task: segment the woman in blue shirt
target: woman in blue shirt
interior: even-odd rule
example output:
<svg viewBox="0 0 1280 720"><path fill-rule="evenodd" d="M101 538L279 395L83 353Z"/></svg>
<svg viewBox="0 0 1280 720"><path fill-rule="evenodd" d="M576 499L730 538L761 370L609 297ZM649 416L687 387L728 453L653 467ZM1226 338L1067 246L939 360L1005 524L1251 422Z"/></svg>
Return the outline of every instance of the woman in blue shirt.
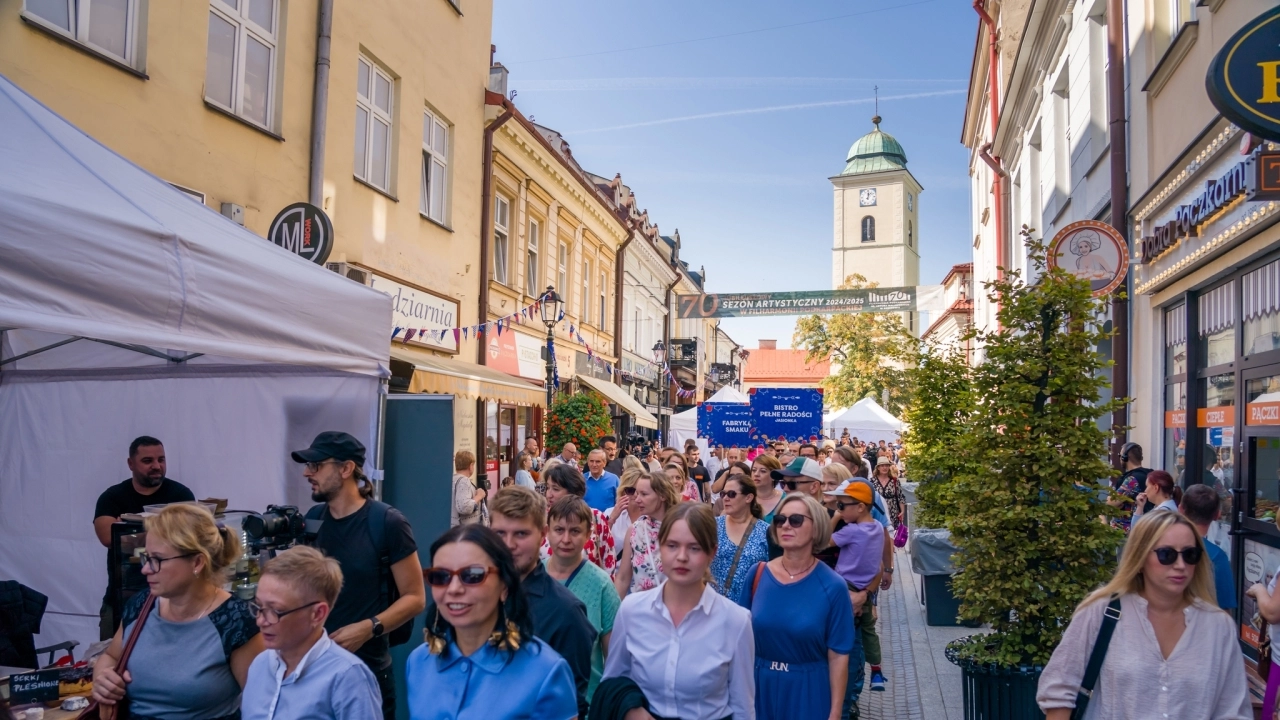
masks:
<svg viewBox="0 0 1280 720"><path fill-rule="evenodd" d="M724 484L721 496L724 502L724 513L716 518L718 541L717 551L711 565L714 589L739 605L749 609L750 601L747 591L757 564L768 559L767 536L768 524L761 519L763 512L757 500L757 487L748 475L735 465L730 467L728 478Z"/></svg>
<svg viewBox="0 0 1280 720"><path fill-rule="evenodd" d="M431 545L432 566L423 572L434 601L427 611L427 642L410 653L406 669L410 717L414 720L476 720L493 718L563 720L578 717L575 682L566 661L547 645L533 636L530 612L511 553L496 534L487 527L475 524L453 527Z"/></svg>

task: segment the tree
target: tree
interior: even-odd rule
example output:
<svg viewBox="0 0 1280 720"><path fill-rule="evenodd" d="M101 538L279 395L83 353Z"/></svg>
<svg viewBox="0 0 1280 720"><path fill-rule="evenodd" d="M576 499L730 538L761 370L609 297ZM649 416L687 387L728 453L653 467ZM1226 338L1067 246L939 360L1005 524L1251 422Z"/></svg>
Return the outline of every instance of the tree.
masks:
<svg viewBox="0 0 1280 720"><path fill-rule="evenodd" d="M985 287L998 304L999 330L975 334L986 353L985 362L975 369L973 390L977 403L957 449L968 461L948 489L955 511L948 522L959 571L952 585L961 602L961 618L990 622L993 635L974 638L959 648L959 658L1005 666L1045 664L1081 598L1111 577L1122 534L1097 519L1116 512L1104 502L1101 483L1114 474L1107 462L1108 434L1097 425L1098 418L1119 408L1125 400L1101 401L1109 382L1102 372L1109 364L1096 349L1110 334L1104 330L1105 303L1092 297L1088 282L1047 264L1046 246L1024 229L1037 282L1027 285L1016 271Z"/></svg>
<svg viewBox="0 0 1280 720"><path fill-rule="evenodd" d="M909 393L906 368L913 359L918 341L907 330L899 313L855 313L824 316L809 316L798 319L793 339L795 347L807 350L810 361L830 358L837 372L822 381L826 402L829 407L847 407L866 397L874 397L891 413L897 416L905 406ZM863 276L854 274L839 289L855 289L877 287Z"/></svg>
<svg viewBox="0 0 1280 720"><path fill-rule="evenodd" d="M557 451L566 443L574 443L578 448L584 450L596 447L599 439L612 432L611 419L605 402L595 392L584 392L573 395L561 394L553 402L548 416L547 447Z"/></svg>
<svg viewBox="0 0 1280 720"><path fill-rule="evenodd" d="M974 408L972 369L961 349L951 348L924 348L908 373L910 385L927 391L913 393L902 417L909 429L903 433L904 453L909 475L920 482L917 491L916 523L921 527L943 528L954 514L954 501L949 497L952 480L963 471L967 457L958 450Z"/></svg>

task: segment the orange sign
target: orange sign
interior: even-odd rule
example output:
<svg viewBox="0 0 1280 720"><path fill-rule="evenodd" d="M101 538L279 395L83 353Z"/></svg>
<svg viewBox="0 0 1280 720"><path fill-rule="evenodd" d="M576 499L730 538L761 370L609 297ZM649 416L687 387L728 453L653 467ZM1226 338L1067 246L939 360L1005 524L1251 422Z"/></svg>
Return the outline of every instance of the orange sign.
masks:
<svg viewBox="0 0 1280 720"><path fill-rule="evenodd" d="M1205 408L1199 409L1197 415L1197 425L1202 428L1219 427L1230 427L1234 425L1234 406L1220 406L1222 407Z"/></svg>
<svg viewBox="0 0 1280 720"><path fill-rule="evenodd" d="M1261 402L1257 403L1248 403L1246 425L1280 425L1280 402Z"/></svg>
<svg viewBox="0 0 1280 720"><path fill-rule="evenodd" d="M1186 428L1186 410L1165 411L1165 428Z"/></svg>

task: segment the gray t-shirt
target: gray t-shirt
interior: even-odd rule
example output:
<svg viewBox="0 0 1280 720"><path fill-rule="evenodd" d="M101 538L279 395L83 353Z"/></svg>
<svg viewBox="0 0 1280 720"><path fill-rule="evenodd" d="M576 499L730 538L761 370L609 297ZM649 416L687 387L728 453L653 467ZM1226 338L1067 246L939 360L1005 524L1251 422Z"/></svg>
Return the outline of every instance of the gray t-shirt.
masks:
<svg viewBox="0 0 1280 720"><path fill-rule="evenodd" d="M133 680L127 688L131 720L147 720L153 718L168 720L210 720L238 715L242 690L231 671L229 660L232 653L260 632L245 602L233 596L202 618L181 623L164 620L155 607L144 624L127 666ZM149 592L144 591L134 596L126 605L122 615L123 637L127 640Z"/></svg>

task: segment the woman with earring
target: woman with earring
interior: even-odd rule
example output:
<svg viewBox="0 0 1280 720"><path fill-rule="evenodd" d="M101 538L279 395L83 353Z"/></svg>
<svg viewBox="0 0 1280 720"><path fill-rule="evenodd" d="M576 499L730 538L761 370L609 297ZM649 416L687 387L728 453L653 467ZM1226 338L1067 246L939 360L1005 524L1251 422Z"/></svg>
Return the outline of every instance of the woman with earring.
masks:
<svg viewBox="0 0 1280 720"><path fill-rule="evenodd" d="M1158 510L1168 510L1176 513L1182 498L1182 490L1178 487L1170 474L1161 470L1153 470L1147 475L1145 491L1138 494L1135 502L1131 525L1139 520L1146 514L1151 514ZM1148 501L1155 505L1151 511L1144 513L1144 509Z"/></svg>
<svg viewBox="0 0 1280 720"><path fill-rule="evenodd" d="M566 720L579 716L575 684L567 662L532 633L532 620L512 555L498 535L484 526L468 525L451 528L431 545L431 567L423 571L433 599L426 615L426 642L410 653L405 669L411 720L487 720L494 717L515 720Z"/></svg>
<svg viewBox="0 0 1280 720"><path fill-rule="evenodd" d="M114 717L115 705L126 699L133 718L176 718L204 720L239 716L241 692L253 659L265 648L249 604L221 589L226 579L224 571L240 557L241 548L236 534L218 526L208 510L193 504L172 504L145 520L146 550L140 557L149 588L132 597L122 611L121 624L107 649L94 666L93 698ZM139 621L142 628L123 674L115 671L125 643Z"/></svg>
<svg viewBox="0 0 1280 720"><path fill-rule="evenodd" d="M767 524L761 519L763 511L756 499L757 489L741 462L730 467L721 497L724 504L724 513L716 518L718 548L712 564L713 587L738 605L749 608L749 596L746 592L757 564L767 559Z"/></svg>
<svg viewBox="0 0 1280 720"><path fill-rule="evenodd" d="M1076 706L1085 672L1105 615L1118 615L1096 683L1090 690L1087 718L1098 720L1168 717L1183 720L1248 720L1254 717L1234 619L1215 604L1213 569L1195 526L1179 512L1160 512L1132 526L1115 575L1106 585L1087 596L1076 610L1038 683L1037 702L1048 720L1067 720Z"/></svg>
<svg viewBox="0 0 1280 720"><path fill-rule="evenodd" d="M756 646L756 715L763 720L839 720L849 709L843 707L850 657L861 658L854 626L853 610L845 580L814 556L830 542L831 522L825 508L809 494L795 493L784 498L769 530L782 550L782 556L754 567L748 593Z"/></svg>
<svg viewBox="0 0 1280 720"><path fill-rule="evenodd" d="M709 587L711 561L717 552L716 525L712 509L704 503L682 503L666 515L658 536L663 567L667 570L667 579L653 589L625 597L616 616L603 678L627 677L635 683L648 701L648 710L638 708L627 714L627 720L653 720L657 718L681 718L685 720L754 720L756 714L753 699L755 695L752 667L755 651L749 613Z"/></svg>
<svg viewBox="0 0 1280 720"><path fill-rule="evenodd" d="M767 523L771 523L774 514L784 495L773 478L771 473L776 470L781 470L781 465L775 457L767 454L761 454L752 462L751 477L758 490L757 500L761 506L763 513L762 519Z"/></svg>
<svg viewBox="0 0 1280 720"><path fill-rule="evenodd" d="M628 500L641 514L632 525L623 544L623 552L614 576L619 596L624 598L630 593L656 588L666 578L659 550L658 536L662 521L669 510L679 504L679 492L665 473L642 473L636 476L635 494Z"/></svg>

